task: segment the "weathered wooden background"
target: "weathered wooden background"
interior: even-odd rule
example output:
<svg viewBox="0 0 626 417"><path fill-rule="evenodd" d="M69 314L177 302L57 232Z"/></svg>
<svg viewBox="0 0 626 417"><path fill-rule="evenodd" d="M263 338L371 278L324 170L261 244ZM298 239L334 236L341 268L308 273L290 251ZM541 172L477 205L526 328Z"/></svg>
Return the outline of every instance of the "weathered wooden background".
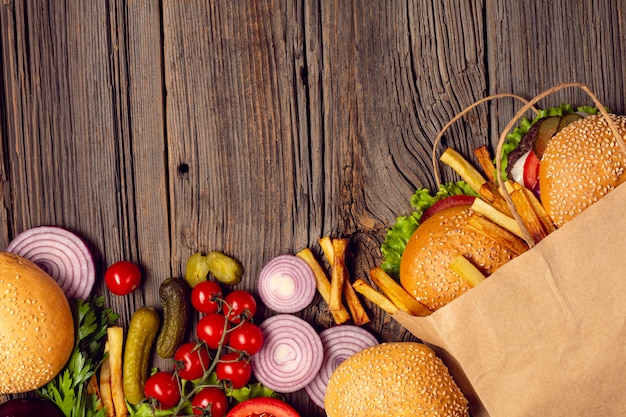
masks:
<svg viewBox="0 0 626 417"><path fill-rule="evenodd" d="M408 199L417 186L435 186L429 157L436 134L457 112L488 94L508 92L530 97L555 84L572 81L586 83L613 112L625 113L626 2L610 0L536 0L520 2L501 0L439 1L422 0L386 1L259 1L255 0L37 1L3 0L0 5L1 96L0 247L27 227L45 224L60 225L76 232L89 242L101 270L121 258L138 262L147 276L142 290L127 297L108 297L109 303L123 315L122 324L139 305L158 305L157 286L165 277L181 274L188 256L197 251L220 250L239 258L247 269L242 287L254 290L256 274L271 257L309 247L318 252L317 239L324 235L352 237L353 275L364 277L369 268L380 262L379 245L395 217L410 210ZM476 144L491 143L520 105L507 98L476 109L450 130L447 140L467 155ZM382 340L411 339L400 327L368 303L373 322L367 327ZM300 315L321 330L332 323L320 298ZM589 104L581 92L568 89L541 104ZM300 391L287 397L304 416L324 416Z"/></svg>

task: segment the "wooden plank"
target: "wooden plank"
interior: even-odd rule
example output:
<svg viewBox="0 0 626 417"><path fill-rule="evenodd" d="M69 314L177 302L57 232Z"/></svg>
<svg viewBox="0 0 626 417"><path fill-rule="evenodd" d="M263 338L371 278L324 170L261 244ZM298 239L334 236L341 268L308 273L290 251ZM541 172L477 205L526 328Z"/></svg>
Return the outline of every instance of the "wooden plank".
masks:
<svg viewBox="0 0 626 417"><path fill-rule="evenodd" d="M588 83L614 112L624 113L624 58L626 51L623 1L540 2L472 1L457 5L417 0L407 2L225 1L75 2L8 1L0 6L0 37L2 58L0 178L3 204L0 208L0 245L27 227L48 223L70 228L85 237L94 250L101 273L114 260L129 259L139 262L148 277L142 291L125 298L107 297L125 323L138 305L158 305L158 285L165 276L182 274L187 257L195 251L221 250L240 259L247 270L241 288L254 290L257 273L272 256L313 247L320 235L350 236L351 276L365 278L370 267L380 262L379 246L395 217L410 211L409 198L417 186L435 187L429 151L438 132L456 113L488 93L509 92L530 96L556 83L573 80ZM446 140L468 157L474 146L493 141L517 106L506 99L472 112L449 130ZM382 340L414 339L372 305L365 304L375 317L368 327ZM333 322L320 298L301 315L320 330ZM287 396L304 416L323 416L323 411L309 402L304 391ZM568 91L556 96L551 104L582 99L580 93ZM456 177L444 170L445 181ZM262 309L259 318L272 314Z"/></svg>
<svg viewBox="0 0 626 417"><path fill-rule="evenodd" d="M609 108L618 114L626 113L626 81L623 69L626 63L626 28L622 19L626 11L626 3L607 0L570 2L562 0L547 2L535 2L531 5L518 2L504 2L489 0L487 4L487 38L490 47L488 57L489 79L489 93L512 92L529 98L551 87L564 82L580 82L588 85ZM521 105L504 101L495 103L491 120L494 140ZM581 90L568 89L555 94L540 104L547 106L557 106L564 102L576 105L588 105L593 104Z"/></svg>

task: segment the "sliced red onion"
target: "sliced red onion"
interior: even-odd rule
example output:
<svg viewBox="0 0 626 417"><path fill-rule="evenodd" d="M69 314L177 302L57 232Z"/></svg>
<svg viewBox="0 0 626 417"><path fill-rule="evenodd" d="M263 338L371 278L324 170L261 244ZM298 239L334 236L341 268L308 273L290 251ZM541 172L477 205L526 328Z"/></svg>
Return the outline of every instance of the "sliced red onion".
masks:
<svg viewBox="0 0 626 417"><path fill-rule="evenodd" d="M9 244L5 251L19 255L33 262L55 279L68 298L88 298L93 288L95 281L95 265L90 251L82 239L73 233L60 227L52 226L38 226L26 230L17 235Z"/></svg>
<svg viewBox="0 0 626 417"><path fill-rule="evenodd" d="M320 407L324 409L324 397L329 380L333 372L341 363L354 354L366 348L379 344L378 340L368 331L360 327L353 325L343 325L331 327L325 330L320 333L320 338L322 342L324 351L324 357L321 368L314 380L309 385L305 386L305 390L313 402Z"/></svg>
<svg viewBox="0 0 626 417"><path fill-rule="evenodd" d="M264 341L262 349L252 357L252 368L255 376L264 386L281 393L291 393L303 388L309 384L316 376L322 364L323 358L323 346L320 337L310 324L298 317L288 314L278 314L267 319L259 325L263 333Z"/></svg>
<svg viewBox="0 0 626 417"><path fill-rule="evenodd" d="M279 255L267 263L262 269L258 278L258 293L260 298L267 307L278 313L295 313L301 311L313 301L316 293L316 281L313 272L307 263L299 257L292 255Z"/></svg>

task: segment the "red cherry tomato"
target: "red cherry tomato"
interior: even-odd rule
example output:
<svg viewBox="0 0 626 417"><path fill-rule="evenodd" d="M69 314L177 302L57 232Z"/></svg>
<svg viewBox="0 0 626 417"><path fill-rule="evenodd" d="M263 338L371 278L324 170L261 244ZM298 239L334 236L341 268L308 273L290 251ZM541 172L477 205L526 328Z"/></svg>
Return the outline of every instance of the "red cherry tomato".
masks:
<svg viewBox="0 0 626 417"><path fill-rule="evenodd" d="M157 401L157 408L162 409L168 409L173 407L178 404L181 396L177 379L173 373L161 371L154 374L147 379L144 386L144 393L146 397Z"/></svg>
<svg viewBox="0 0 626 417"><path fill-rule="evenodd" d="M235 351L222 356L215 369L217 378L222 381L230 381L232 388L237 389L241 388L247 384L251 377L252 373L252 369L248 361Z"/></svg>
<svg viewBox="0 0 626 417"><path fill-rule="evenodd" d="M228 410L228 400L225 394L221 389L214 387L208 387L203 389L194 396L191 403L194 415L209 415L213 417L223 417Z"/></svg>
<svg viewBox="0 0 626 417"><path fill-rule="evenodd" d="M204 281L199 283L192 289L191 296L191 301L194 308L201 313L214 313L218 312L220 307L215 298L221 298L223 293L220 285L213 281Z"/></svg>
<svg viewBox="0 0 626 417"><path fill-rule="evenodd" d="M195 380L201 378L210 365L211 359L209 352L205 346L189 342L182 345L177 349L173 357L177 364L178 370L178 374L182 379L189 380Z"/></svg>
<svg viewBox="0 0 626 417"><path fill-rule="evenodd" d="M138 288L141 282L141 272L137 265L129 261L118 261L110 266L105 273L105 284L111 293L121 296L126 295Z"/></svg>
<svg viewBox="0 0 626 417"><path fill-rule="evenodd" d="M224 336L224 342L227 343L227 335L223 336L227 325L226 317L222 314L218 313L214 313L210 314L207 314L198 321L196 328L197 337L201 340L205 342L210 349L217 349Z"/></svg>
<svg viewBox="0 0 626 417"><path fill-rule="evenodd" d="M245 322L234 328L229 334L229 345L234 349L247 352L250 356L256 354L261 348L263 344L263 335L259 327L249 322Z"/></svg>
<svg viewBox="0 0 626 417"><path fill-rule="evenodd" d="M246 291L240 290L236 290L228 294L225 298L225 302L222 311L228 318L231 323L240 323L242 319L250 318L254 316L257 307L256 300L252 294Z"/></svg>

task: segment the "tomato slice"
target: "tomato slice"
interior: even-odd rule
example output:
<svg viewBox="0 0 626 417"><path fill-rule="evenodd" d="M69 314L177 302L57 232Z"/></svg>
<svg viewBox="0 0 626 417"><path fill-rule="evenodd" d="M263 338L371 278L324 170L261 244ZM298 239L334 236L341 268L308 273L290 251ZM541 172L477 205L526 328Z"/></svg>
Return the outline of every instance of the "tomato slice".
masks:
<svg viewBox="0 0 626 417"><path fill-rule="evenodd" d="M534 151L530 151L528 155L524 164L523 177L523 181L525 186L530 189L534 189L537 184L539 175L540 161L539 157L536 155Z"/></svg>
<svg viewBox="0 0 626 417"><path fill-rule="evenodd" d="M421 218L420 223L422 223L428 218L434 215L439 211L452 207L459 205L472 205L476 197L462 194L447 197L440 200L435 203L424 212Z"/></svg>
<svg viewBox="0 0 626 417"><path fill-rule="evenodd" d="M230 410L226 417L301 417L299 413L292 407L283 401L275 398L265 397L257 397L242 402Z"/></svg>

